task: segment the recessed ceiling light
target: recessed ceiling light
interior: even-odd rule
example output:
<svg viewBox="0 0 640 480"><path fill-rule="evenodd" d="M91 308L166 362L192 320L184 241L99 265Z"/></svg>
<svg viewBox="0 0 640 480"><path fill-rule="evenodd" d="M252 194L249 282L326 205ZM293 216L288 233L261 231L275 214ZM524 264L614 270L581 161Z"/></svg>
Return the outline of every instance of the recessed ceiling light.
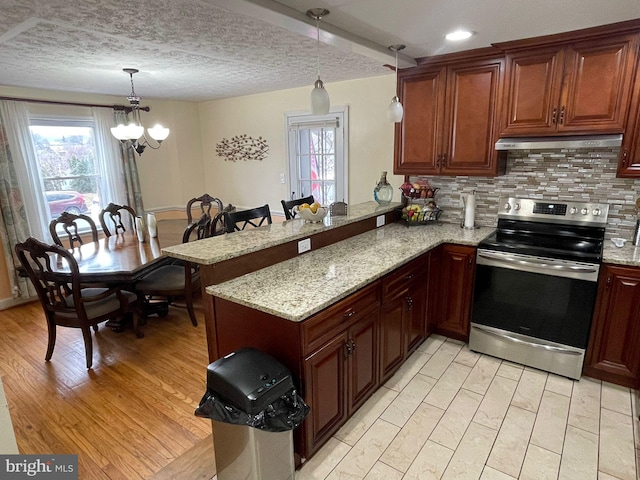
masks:
<svg viewBox="0 0 640 480"><path fill-rule="evenodd" d="M445 39L452 41L457 41L464 40L470 38L473 34L473 32L466 30L456 30L445 35Z"/></svg>

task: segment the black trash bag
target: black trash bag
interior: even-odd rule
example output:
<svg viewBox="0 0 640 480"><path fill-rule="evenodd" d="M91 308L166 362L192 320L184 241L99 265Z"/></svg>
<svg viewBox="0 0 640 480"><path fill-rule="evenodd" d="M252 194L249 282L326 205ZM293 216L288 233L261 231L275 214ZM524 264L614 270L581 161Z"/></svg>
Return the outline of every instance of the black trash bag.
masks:
<svg viewBox="0 0 640 480"><path fill-rule="evenodd" d="M239 409L225 400L209 391L204 395L195 411L196 417L207 418L229 424L246 425L268 432L281 432L295 429L300 425L309 412L310 408L298 394L297 390L293 389L278 398L257 414L250 414Z"/></svg>

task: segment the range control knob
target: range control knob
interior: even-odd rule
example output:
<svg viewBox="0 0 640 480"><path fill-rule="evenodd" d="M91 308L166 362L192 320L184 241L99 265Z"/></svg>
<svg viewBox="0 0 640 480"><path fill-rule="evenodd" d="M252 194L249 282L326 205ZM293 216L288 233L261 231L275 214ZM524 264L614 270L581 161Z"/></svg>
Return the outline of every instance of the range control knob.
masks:
<svg viewBox="0 0 640 480"><path fill-rule="evenodd" d="M601 214L601 210L599 208L595 208L592 212L593 216L600 216Z"/></svg>
<svg viewBox="0 0 640 480"><path fill-rule="evenodd" d="M511 210L511 205L508 203L507 202L504 206L505 211L507 211L507 212Z"/></svg>
<svg viewBox="0 0 640 480"><path fill-rule="evenodd" d="M519 203L517 203L514 205L514 209L517 211L520 210L521 207Z"/></svg>
<svg viewBox="0 0 640 480"><path fill-rule="evenodd" d="M589 212L590 211L586 208L582 208L581 210L581 214L583 215L587 215Z"/></svg>
<svg viewBox="0 0 640 480"><path fill-rule="evenodd" d="M571 207L569 211L570 214L575 215L578 211L579 210L575 207Z"/></svg>

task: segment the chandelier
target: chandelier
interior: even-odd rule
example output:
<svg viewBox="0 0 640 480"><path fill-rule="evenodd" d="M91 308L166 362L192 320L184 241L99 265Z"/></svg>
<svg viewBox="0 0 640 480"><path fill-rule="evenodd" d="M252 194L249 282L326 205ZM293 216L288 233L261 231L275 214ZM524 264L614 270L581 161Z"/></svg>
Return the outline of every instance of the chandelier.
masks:
<svg viewBox="0 0 640 480"><path fill-rule="evenodd" d="M140 156L148 145L153 149L158 149L163 141L168 137L170 130L157 123L153 128L147 128L147 132L151 139L158 143L155 147L148 139L145 134L145 129L142 124L140 118L140 98L135 92L133 80L133 75L140 70L133 68L124 68L123 71L130 75L131 89L131 93L127 98L130 104L130 108L132 117L131 121L128 125L120 124L110 129L113 136L124 144L132 147Z"/></svg>

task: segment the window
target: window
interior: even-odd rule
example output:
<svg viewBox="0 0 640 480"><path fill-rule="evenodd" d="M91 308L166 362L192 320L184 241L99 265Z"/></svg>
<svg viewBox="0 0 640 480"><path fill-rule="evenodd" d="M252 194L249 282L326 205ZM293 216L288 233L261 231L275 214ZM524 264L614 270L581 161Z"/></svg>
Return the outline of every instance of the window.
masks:
<svg viewBox="0 0 640 480"><path fill-rule="evenodd" d="M292 198L297 198L313 195L315 200L323 205L328 205L336 201L347 201L347 188L348 182L346 152L346 121L348 117L346 106L343 110L322 116L302 115L287 115L287 123L289 134L289 164Z"/></svg>
<svg viewBox="0 0 640 480"><path fill-rule="evenodd" d="M46 118L30 117L30 128L35 151L36 171L38 175L45 208L48 218L40 220L45 230L51 219L57 217L65 211L74 214L87 214L99 225L99 212L115 197L112 193L102 166L103 162L99 162L99 152L96 143L93 117L81 118Z"/></svg>

